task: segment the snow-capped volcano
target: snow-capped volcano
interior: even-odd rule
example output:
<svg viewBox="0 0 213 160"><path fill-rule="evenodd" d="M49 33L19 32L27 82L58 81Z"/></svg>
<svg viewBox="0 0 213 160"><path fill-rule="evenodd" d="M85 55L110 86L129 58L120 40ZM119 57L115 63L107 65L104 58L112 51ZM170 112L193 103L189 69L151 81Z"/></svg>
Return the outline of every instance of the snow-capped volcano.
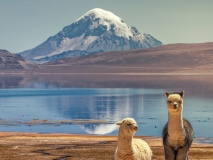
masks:
<svg viewBox="0 0 213 160"><path fill-rule="evenodd" d="M25 51L20 54L27 59L33 61L41 63L56 60L61 58L68 57L81 56L100 52L113 51L128 50L142 48L148 48L152 47L161 46L162 43L148 34L140 34L135 27L129 27L122 19L110 12L102 9L97 8L87 12L76 21L70 25L65 27L57 34L49 38L44 42L38 46L30 50Z"/></svg>
<svg viewBox="0 0 213 160"><path fill-rule="evenodd" d="M126 25L121 18L108 11L106 11L98 8L89 11L84 15L77 20L78 21L82 19L85 19L90 18L91 21L92 19L92 23L89 27L90 30L95 30L93 29L98 28L99 25L102 25L106 27L105 29L106 31L110 31L112 29L114 32L114 34L120 37L124 37L128 39L130 38L128 37L133 37L133 32L132 34L131 28Z"/></svg>

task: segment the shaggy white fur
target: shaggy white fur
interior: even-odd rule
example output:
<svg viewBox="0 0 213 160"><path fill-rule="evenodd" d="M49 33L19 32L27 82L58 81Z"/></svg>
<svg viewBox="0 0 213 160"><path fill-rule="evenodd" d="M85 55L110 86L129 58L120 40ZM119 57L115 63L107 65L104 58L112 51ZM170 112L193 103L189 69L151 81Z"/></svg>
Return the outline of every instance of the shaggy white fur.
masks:
<svg viewBox="0 0 213 160"><path fill-rule="evenodd" d="M134 139L133 137L135 133L138 129L138 127L135 120L132 118L126 118L121 121L116 123L116 125L119 125L118 142L118 144L115 153L115 160L151 160L152 155L152 151L149 146L146 142L140 139Z"/></svg>

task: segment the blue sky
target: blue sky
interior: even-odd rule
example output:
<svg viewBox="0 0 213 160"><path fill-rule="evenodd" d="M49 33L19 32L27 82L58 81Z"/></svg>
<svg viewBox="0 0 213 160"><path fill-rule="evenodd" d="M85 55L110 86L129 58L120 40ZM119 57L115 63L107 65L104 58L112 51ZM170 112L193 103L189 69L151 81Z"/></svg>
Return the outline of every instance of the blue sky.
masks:
<svg viewBox="0 0 213 160"><path fill-rule="evenodd" d="M0 0L0 49L5 49L13 53L19 52L36 47L38 45L43 42L49 37L56 34L66 26L72 23L88 11L94 8L101 8L112 12L123 19L129 26L134 26L142 33L146 33L150 34L161 41L165 44L178 43L192 43L213 42L213 0L180 0L176 1L166 0L135 0L133 1L125 0L51 0Z"/></svg>

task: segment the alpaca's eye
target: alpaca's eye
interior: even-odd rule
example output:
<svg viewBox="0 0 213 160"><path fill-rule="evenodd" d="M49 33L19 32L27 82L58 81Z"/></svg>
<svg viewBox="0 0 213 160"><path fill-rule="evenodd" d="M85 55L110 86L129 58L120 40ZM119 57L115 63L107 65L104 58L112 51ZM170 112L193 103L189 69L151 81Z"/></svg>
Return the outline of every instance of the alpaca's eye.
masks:
<svg viewBox="0 0 213 160"><path fill-rule="evenodd" d="M167 103L171 103L173 102L168 100Z"/></svg>
<svg viewBox="0 0 213 160"><path fill-rule="evenodd" d="M126 124L129 126L131 126L131 124Z"/></svg>
<svg viewBox="0 0 213 160"><path fill-rule="evenodd" d="M182 101L178 101L179 104L182 104Z"/></svg>

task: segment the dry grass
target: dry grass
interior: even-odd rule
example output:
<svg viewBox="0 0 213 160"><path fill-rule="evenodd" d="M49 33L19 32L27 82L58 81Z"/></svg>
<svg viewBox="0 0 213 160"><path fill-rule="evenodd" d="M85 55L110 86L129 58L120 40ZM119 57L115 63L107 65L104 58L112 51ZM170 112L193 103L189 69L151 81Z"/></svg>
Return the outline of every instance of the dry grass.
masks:
<svg viewBox="0 0 213 160"><path fill-rule="evenodd" d="M117 137L115 136L74 135L68 134L43 134L17 133L11 132L13 133L0 133L0 159L3 160L51 160L109 160L113 160L113 157L117 142ZM200 144L194 143L190 151L190 160L198 160L204 159L213 160L213 145L207 144ZM149 143L154 153L153 160L160 160L164 159L162 143L160 138L150 137L138 137L142 138Z"/></svg>

